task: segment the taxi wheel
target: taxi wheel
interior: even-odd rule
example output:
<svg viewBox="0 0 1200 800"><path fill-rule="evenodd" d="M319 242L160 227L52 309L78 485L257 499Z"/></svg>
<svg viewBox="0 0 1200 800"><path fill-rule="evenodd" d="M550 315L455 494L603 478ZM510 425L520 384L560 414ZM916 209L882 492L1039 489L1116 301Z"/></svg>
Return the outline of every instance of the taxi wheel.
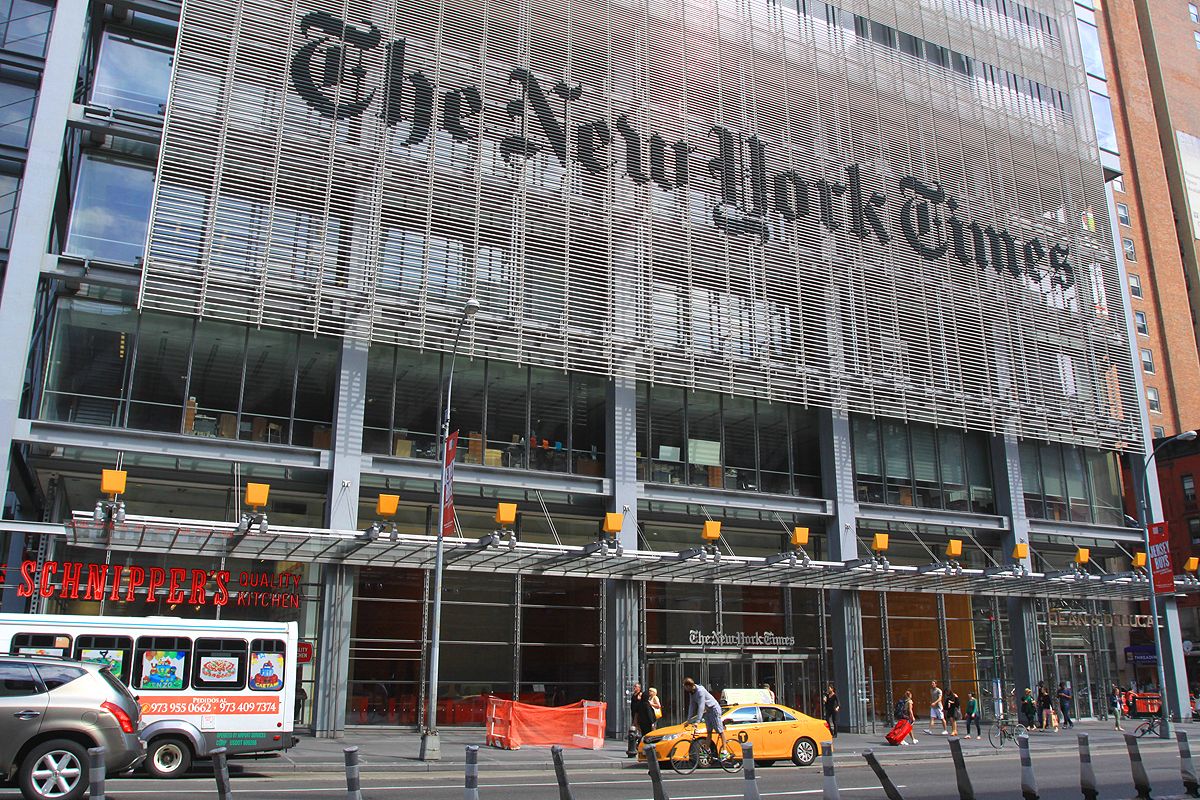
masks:
<svg viewBox="0 0 1200 800"><path fill-rule="evenodd" d="M792 753L791 760L797 766L803 767L812 765L816 760L818 752L818 747L813 739L806 737L802 737L797 739L792 748Z"/></svg>
<svg viewBox="0 0 1200 800"><path fill-rule="evenodd" d="M776 763L776 759L755 759L755 765L758 767L768 767L772 766Z"/></svg>

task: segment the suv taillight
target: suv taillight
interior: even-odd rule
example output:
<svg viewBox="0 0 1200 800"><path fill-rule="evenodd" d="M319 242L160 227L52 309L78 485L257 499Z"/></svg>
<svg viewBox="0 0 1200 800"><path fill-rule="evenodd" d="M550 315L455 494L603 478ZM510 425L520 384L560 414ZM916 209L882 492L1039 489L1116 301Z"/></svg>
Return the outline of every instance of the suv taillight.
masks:
<svg viewBox="0 0 1200 800"><path fill-rule="evenodd" d="M124 733L131 734L136 732L135 726L132 719L126 711L119 706L109 701L106 701L101 704L101 708L112 714L116 719L121 729Z"/></svg>

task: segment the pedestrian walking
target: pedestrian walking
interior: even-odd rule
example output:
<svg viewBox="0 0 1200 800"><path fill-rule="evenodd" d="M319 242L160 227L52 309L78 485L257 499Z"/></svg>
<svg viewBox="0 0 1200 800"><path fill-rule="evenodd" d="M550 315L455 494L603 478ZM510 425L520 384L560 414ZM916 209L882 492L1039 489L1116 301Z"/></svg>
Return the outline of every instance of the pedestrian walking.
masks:
<svg viewBox="0 0 1200 800"><path fill-rule="evenodd" d="M773 704L777 702L775 693L773 691L769 683L764 683L761 687L766 693L769 698L769 702Z"/></svg>
<svg viewBox="0 0 1200 800"><path fill-rule="evenodd" d="M949 735L957 737L958 735L957 721L961 718L961 711L960 698L949 685L945 691L945 704L944 708L946 719L945 721L950 727Z"/></svg>
<svg viewBox="0 0 1200 800"><path fill-rule="evenodd" d="M647 699L652 708L655 721L661 720L662 716L662 703L658 696L658 690L654 687L650 687L647 691Z"/></svg>
<svg viewBox="0 0 1200 800"><path fill-rule="evenodd" d="M967 723L966 730L966 738L970 739L971 728L973 723L975 727L977 740L981 739L981 712L979 700L975 697L973 693L969 692L966 701L964 717Z"/></svg>
<svg viewBox="0 0 1200 800"><path fill-rule="evenodd" d="M1040 730L1045 731L1053 727L1053 708L1052 701L1049 690L1045 686L1041 686L1038 693L1037 704Z"/></svg>
<svg viewBox="0 0 1200 800"><path fill-rule="evenodd" d="M941 730L936 733L943 735L948 733L946 725L943 701L943 691L938 687L936 679L930 683L931 698L930 703L930 728L926 729L926 733L932 735L936 732L933 729L935 721L941 725Z"/></svg>
<svg viewBox="0 0 1200 800"><path fill-rule="evenodd" d="M906 690L902 700L903 708L902 718L907 719L910 723L909 737L912 744L916 744L918 741L915 736L915 711L913 695L911 691ZM906 745L909 744L908 740L902 740L902 744Z"/></svg>
<svg viewBox="0 0 1200 800"><path fill-rule="evenodd" d="M1123 730L1121 723L1123 709L1122 706L1122 694L1120 689L1115 683L1111 687L1108 700L1109 710L1113 717L1114 723L1114 729L1119 731Z"/></svg>
<svg viewBox="0 0 1200 800"><path fill-rule="evenodd" d="M840 706L836 692L833 684L828 684L825 695L824 704L825 719L828 725L833 738L837 738L838 732L837 721L837 717L840 710Z"/></svg>
<svg viewBox="0 0 1200 800"><path fill-rule="evenodd" d="M1037 713L1037 705L1030 688L1026 688L1022 697L1020 705L1021 712L1025 720L1025 725L1028 730L1034 730L1036 727Z"/></svg>
<svg viewBox="0 0 1200 800"><path fill-rule="evenodd" d="M640 683L635 683L631 689L630 706L632 726L630 730L628 739L627 756L632 757L637 755L640 740L653 729L654 723L653 709L649 702L646 694L643 690Z"/></svg>
<svg viewBox="0 0 1200 800"><path fill-rule="evenodd" d="M1057 692L1057 698L1062 719L1062 724L1066 727L1073 728L1073 693L1070 687L1065 684L1065 682L1060 682Z"/></svg>

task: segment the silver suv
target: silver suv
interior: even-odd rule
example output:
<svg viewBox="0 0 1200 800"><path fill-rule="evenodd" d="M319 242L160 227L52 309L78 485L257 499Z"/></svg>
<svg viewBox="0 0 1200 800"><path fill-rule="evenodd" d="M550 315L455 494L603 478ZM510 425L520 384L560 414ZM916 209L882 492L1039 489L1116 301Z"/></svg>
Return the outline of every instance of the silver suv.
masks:
<svg viewBox="0 0 1200 800"><path fill-rule="evenodd" d="M15 778L24 797L30 800L75 800L84 796L89 787L89 747L104 746L106 770L110 775L137 766L145 757L144 743L139 739L140 706L128 689L104 666L52 657L0 655L0 771L10 780Z"/></svg>

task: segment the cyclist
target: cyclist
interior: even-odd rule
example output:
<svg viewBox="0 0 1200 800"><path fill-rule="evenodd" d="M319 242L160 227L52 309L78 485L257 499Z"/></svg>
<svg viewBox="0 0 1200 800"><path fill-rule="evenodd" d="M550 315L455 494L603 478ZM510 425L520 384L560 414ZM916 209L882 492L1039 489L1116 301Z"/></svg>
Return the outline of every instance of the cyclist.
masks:
<svg viewBox="0 0 1200 800"><path fill-rule="evenodd" d="M721 710L718 702L702 685L698 685L690 676L684 679L684 690L688 697L688 704L687 721L692 722L703 720L706 726L706 735L710 745L713 745L713 735L716 734L720 743L719 752L719 758L723 759L728 756L723 726L720 714Z"/></svg>

